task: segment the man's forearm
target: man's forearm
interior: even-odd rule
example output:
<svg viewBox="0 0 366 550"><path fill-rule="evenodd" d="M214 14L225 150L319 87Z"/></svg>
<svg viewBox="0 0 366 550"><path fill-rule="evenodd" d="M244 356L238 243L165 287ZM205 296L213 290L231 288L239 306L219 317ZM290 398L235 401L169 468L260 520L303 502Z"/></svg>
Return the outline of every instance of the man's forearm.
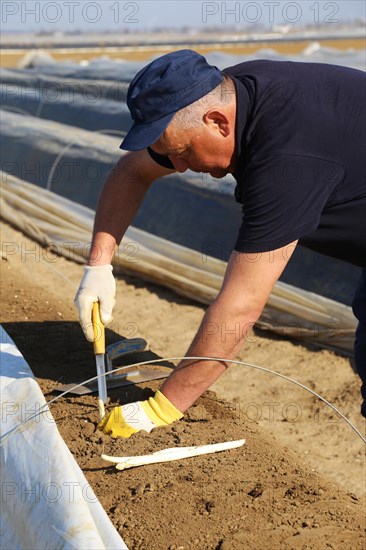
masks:
<svg viewBox="0 0 366 550"><path fill-rule="evenodd" d="M145 195L150 183L143 181L136 176L132 165L124 156L114 168L106 181L99 199L95 218L92 243L89 257L88 266L101 265L111 263L116 248L119 244L125 232L129 226Z"/></svg>
<svg viewBox="0 0 366 550"><path fill-rule="evenodd" d="M206 312L199 329L186 355L196 357L215 357L230 359L234 357L244 342L250 330L259 316L260 312L248 312L244 314L232 315L214 304ZM183 360L165 381L160 389L163 393L179 411L184 412L225 372L229 365L223 361L201 361Z"/></svg>

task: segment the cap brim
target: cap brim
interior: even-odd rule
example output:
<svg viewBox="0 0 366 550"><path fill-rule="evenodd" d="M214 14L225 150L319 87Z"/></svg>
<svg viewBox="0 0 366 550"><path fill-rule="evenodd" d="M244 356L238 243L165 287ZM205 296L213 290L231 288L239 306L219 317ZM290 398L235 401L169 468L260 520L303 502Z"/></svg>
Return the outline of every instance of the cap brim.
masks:
<svg viewBox="0 0 366 550"><path fill-rule="evenodd" d="M139 124L134 123L121 143L120 148L125 150L132 151L142 150L148 147L158 140L165 130L175 115L175 111L158 120L149 123Z"/></svg>

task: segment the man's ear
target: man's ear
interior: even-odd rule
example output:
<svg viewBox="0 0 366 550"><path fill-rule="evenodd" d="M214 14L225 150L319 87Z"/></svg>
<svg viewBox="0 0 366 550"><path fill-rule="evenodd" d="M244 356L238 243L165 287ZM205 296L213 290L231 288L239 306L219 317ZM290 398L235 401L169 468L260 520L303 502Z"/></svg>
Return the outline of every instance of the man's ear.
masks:
<svg viewBox="0 0 366 550"><path fill-rule="evenodd" d="M227 137L232 133L232 129L229 118L221 111L215 110L213 109L208 111L204 114L203 119L204 123L211 129L219 132L223 137Z"/></svg>

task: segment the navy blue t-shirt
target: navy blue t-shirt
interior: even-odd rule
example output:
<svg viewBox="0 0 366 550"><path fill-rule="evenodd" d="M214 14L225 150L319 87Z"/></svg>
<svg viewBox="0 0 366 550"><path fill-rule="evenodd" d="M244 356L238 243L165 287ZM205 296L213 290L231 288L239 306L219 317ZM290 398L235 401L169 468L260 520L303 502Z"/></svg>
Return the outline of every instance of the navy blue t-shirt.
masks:
<svg viewBox="0 0 366 550"><path fill-rule="evenodd" d="M362 71L333 65L259 60L247 62L225 69L224 73L234 79L237 95L236 136L237 166L234 176L237 181L235 199L242 204L243 218L234 249L241 252L256 253L274 250L299 239L299 244L325 254L366 268L366 76ZM164 166L173 167L169 159L150 151L151 157Z"/></svg>

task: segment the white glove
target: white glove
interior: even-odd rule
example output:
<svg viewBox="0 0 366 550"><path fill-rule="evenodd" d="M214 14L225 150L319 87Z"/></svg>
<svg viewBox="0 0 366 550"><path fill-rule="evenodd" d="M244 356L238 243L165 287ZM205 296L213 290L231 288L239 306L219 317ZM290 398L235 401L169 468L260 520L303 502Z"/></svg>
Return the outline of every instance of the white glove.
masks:
<svg viewBox="0 0 366 550"><path fill-rule="evenodd" d="M74 301L79 313L79 320L87 341L94 342L94 334L92 322L92 311L93 303L99 301L100 305L100 314L103 324L108 325L112 320L112 312L115 302L116 283L112 272L114 268L110 264L98 266L86 266L84 269L84 275L82 279Z"/></svg>

